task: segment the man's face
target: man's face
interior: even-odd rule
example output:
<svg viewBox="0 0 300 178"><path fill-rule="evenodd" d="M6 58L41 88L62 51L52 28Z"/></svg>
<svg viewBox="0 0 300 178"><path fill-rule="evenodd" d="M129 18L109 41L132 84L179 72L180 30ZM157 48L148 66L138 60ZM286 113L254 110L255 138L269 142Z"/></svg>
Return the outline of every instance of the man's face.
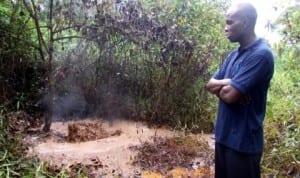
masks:
<svg viewBox="0 0 300 178"><path fill-rule="evenodd" d="M232 42L240 42L242 39L243 35L245 31L244 24L244 22L241 17L239 17L236 13L232 12L231 12L226 15L226 20L225 33L228 39Z"/></svg>

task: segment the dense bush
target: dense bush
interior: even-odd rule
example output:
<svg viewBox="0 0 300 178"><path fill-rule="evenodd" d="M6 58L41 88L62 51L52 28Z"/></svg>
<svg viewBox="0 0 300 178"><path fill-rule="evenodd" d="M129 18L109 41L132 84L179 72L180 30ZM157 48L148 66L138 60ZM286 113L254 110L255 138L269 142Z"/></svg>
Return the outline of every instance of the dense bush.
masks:
<svg viewBox="0 0 300 178"><path fill-rule="evenodd" d="M16 1L15 3L8 1L0 1L0 41L1 39L0 48L0 92L1 94L0 99L1 107L5 107L10 110L18 110L25 109L29 110L37 98L37 94L44 74L43 75L44 70L42 65L40 65L39 60L36 55L37 51L34 32L34 26L23 7L21 1Z"/></svg>
<svg viewBox="0 0 300 178"><path fill-rule="evenodd" d="M296 177L300 175L300 127L299 129L300 121L300 112L299 108L300 100L300 88L299 90L300 82L300 78L299 71L300 67L299 48L299 37L300 33L299 28L300 23L299 22L300 15L299 11L300 5L296 5L287 8L277 20L275 25L280 25L280 32L283 38L278 45L274 45L274 49L277 55L275 69L275 73L272 82L269 95L267 116L265 126L265 134L266 138L265 145L265 152L263 162L264 171L273 175L280 177Z"/></svg>
<svg viewBox="0 0 300 178"><path fill-rule="evenodd" d="M118 3L111 3L105 1L97 5L97 9L87 1L84 5L91 14L86 18L90 19L79 29L84 40L76 41L76 48L60 53L57 48L58 58L57 67L54 71L54 96L63 97L72 93L83 96L85 100L87 113L109 118L120 117L134 118L152 123L167 124L171 126L180 128L185 127L201 131L212 131L213 119L210 113L213 105L207 103L208 99L204 86L210 75L208 68L212 62L219 63L224 56L228 46L222 33L224 21L222 13L226 5L219 2L201 2L190 0L183 3L179 1L170 2L150 1L133 1ZM68 47L68 42L64 41L64 45Z"/></svg>
<svg viewBox="0 0 300 178"><path fill-rule="evenodd" d="M207 104L208 100L204 86L210 75L208 68L212 61L222 59L227 47L222 34L224 21L222 13L227 3L204 1L200 2L191 0L185 2L177 1L162 2L158 1L104 1L98 4L93 1L24 1L18 1L1 1L1 24L0 28L2 42L0 48L1 76L1 102L8 110L29 110L43 90L46 96L39 101L50 111L48 117L66 115L57 113L51 102L59 106L72 103L76 95L82 104L73 106L83 108L80 113L93 114L104 117L122 117L135 118L153 123L163 123L173 126L190 128L197 126L197 130L211 131L213 119L209 113L213 105ZM72 116L77 109L72 106L62 106ZM59 103L60 97L73 99Z"/></svg>
<svg viewBox="0 0 300 178"><path fill-rule="evenodd" d="M294 49L291 48L286 50L283 54L279 55L276 62L276 69L269 95L268 110L265 126L265 135L266 139L265 144L265 152L263 162L263 166L265 171L275 175L284 176L282 177L300 175L300 131L299 127L300 123L300 112L299 107L300 101L299 92L300 94L299 85L299 78L295 77L299 74L299 70L294 68L298 68L293 61L293 59L299 60L299 57L292 55Z"/></svg>

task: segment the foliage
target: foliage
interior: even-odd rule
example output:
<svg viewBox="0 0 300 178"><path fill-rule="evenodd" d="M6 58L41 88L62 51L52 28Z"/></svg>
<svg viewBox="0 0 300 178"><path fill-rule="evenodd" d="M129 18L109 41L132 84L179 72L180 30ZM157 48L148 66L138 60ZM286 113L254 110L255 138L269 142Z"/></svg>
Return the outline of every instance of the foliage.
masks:
<svg viewBox="0 0 300 178"><path fill-rule="evenodd" d="M82 28L82 35L88 41L80 44L81 49L74 55L81 56L88 53L82 59L77 61L66 61L65 66L76 64L80 72L75 79L71 69L69 67L67 75L62 81L75 81L72 86L79 86L85 98L97 98L97 102L88 100L87 104L96 106L100 116L111 117L127 116L137 118L154 123L167 123L173 126L188 127L199 126L199 130L212 130L212 120L208 114L207 96L204 86L210 74L207 69L212 60L224 55L225 50L219 50L218 46L224 46L224 37L218 32L223 31L220 3L188 1L184 3L177 1L167 3L151 1L120 3L113 4L108 1L104 1L98 5L94 21ZM70 91L69 85L64 85L62 82L58 84L63 91ZM218 25L209 25L214 21ZM79 68L84 68L90 70L83 70Z"/></svg>
<svg viewBox="0 0 300 178"><path fill-rule="evenodd" d="M205 120L209 106L205 105L206 97L204 85L209 76L207 68L213 59L219 59L224 54L224 50L219 50L218 46L223 45L224 38L219 33L222 29L223 20L220 15L225 5L219 3L206 1L200 2L188 1L184 4L179 1L169 1L164 5L154 1L118 2L104 1L96 5L96 1L34 1L21 0L17 1L2 1L1 11L1 29L3 38L5 42L1 48L1 60L3 69L1 75L2 90L4 94L1 102L6 103L10 108L14 107L18 110L27 109L36 101L42 90L50 95L46 101L49 113L46 118L55 116L53 105L58 103L52 99L74 93L84 99L83 103L87 103L87 114L95 112L101 116L108 117L116 117L123 116L141 118L153 122L190 127L197 125L209 131L212 127L206 125L212 122L211 118ZM211 26L211 21L215 22L216 26ZM84 37L86 40L77 40ZM47 90L42 89L47 86Z"/></svg>
<svg viewBox="0 0 300 178"><path fill-rule="evenodd" d="M275 25L278 25L282 27L282 29L280 29L280 33L283 37L283 42L289 44L294 45L299 44L300 40L300 25L299 21L300 15L300 4L295 4L297 5L287 7L283 12L276 22Z"/></svg>
<svg viewBox="0 0 300 178"><path fill-rule="evenodd" d="M299 174L300 168L300 152L299 150L300 144L299 115L300 117L299 108L300 99L298 93L300 92L299 87L299 82L295 82L293 74L298 73L298 72L290 68L286 69L290 64L286 59L290 53L288 50L285 55L281 55L276 64L276 70L269 95L268 108L265 132L266 137L265 146L265 153L263 163L265 171L274 174L278 174L281 176L293 176Z"/></svg>
<svg viewBox="0 0 300 178"><path fill-rule="evenodd" d="M38 62L37 56L35 55L36 47L35 36L32 30L33 29L33 25L20 1L12 2L14 1L0 1L0 37L1 41L0 46L0 94L1 92L0 101L1 105L6 106L10 110L30 109L37 97L36 95L39 91L43 69Z"/></svg>
<svg viewBox="0 0 300 178"><path fill-rule="evenodd" d="M280 43L280 45L274 47L278 54L275 68L276 68L269 95L268 107L265 134L266 139L265 146L266 147L263 162L263 167L265 172L282 177L296 177L300 175L300 153L299 149L300 145L300 131L299 127L300 123L300 115L299 106L300 102L299 91L300 93L299 86L300 82L299 77L300 60L299 55L299 24L300 26L299 17L299 5L295 5L287 8L277 21L277 22L281 27L280 31L284 38Z"/></svg>
<svg viewBox="0 0 300 178"><path fill-rule="evenodd" d="M54 176L54 172L47 171L47 165L44 163L40 163L38 159L34 157L25 157L28 147L21 142L21 135L14 133L11 129L10 124L4 114L4 112L1 108L0 113L0 166L1 164L0 171L0 177L49 177Z"/></svg>
<svg viewBox="0 0 300 178"><path fill-rule="evenodd" d="M221 13L227 4L207 1L199 2L191 0L186 3L179 1L170 1L165 3L157 1L130 2L124 1L104 1L97 4L97 1L58 1L54 0L44 1L24 1L17 1L30 26L27 38L32 40L34 50L32 54L36 59L32 64L36 76L38 67L45 67L40 78L35 78L33 87L26 86L26 88L38 89L37 92L28 92L40 94L43 86L48 88L43 91L47 94L42 101L48 111L46 117L45 130L50 130L51 117L63 115L55 113L70 109L70 111L64 112L74 116L77 107L83 108L81 113L94 114L104 117L133 117L155 123L167 123L173 126L185 127L208 131L212 129L213 118L210 113L212 106L207 106L207 94L204 88L206 81L210 75L207 66L214 60L221 60L225 53L227 47L223 37L220 33L223 29L222 24L224 20ZM28 95L22 91L17 94L16 108L22 110ZM75 102L65 101L66 97L75 98L71 96L78 96L81 104L72 104ZM37 81L44 78L43 83Z"/></svg>
<svg viewBox="0 0 300 178"><path fill-rule="evenodd" d="M47 101L44 97L44 105L48 105L45 114L45 123L43 129L45 131L49 131L51 126L52 121L52 117L55 117L54 110L55 104L54 97L55 99L54 88L55 82L52 74L54 70L55 72L54 60L57 60L61 54L65 50L64 41L69 40L69 45L73 46L72 40L75 39L82 38L78 36L80 28L84 25L88 15L81 10L85 8L81 2L82 1L64 1L64 2L56 0L41 1L37 1L33 0L29 1L23 0L23 4L27 11L31 19L34 23L35 28L38 42L38 51L42 60L44 65L47 65L46 77L47 95L48 93ZM66 48L69 49L68 45ZM59 46L61 49L59 50Z"/></svg>
<svg viewBox="0 0 300 178"><path fill-rule="evenodd" d="M224 20L221 13L227 5L222 1L212 2L208 1L198 2L191 0L186 3L179 1L162 2L158 1L115 1L104 1L97 4L97 1L57 1L53 0L43 1L23 1L23 4L35 28L35 39L37 39L37 49L43 65L47 66L45 78L47 89L44 103L48 108L49 117L60 116L61 107L73 116L74 107L84 108L84 112L88 114L96 114L103 117L132 117L155 123L167 123L173 126L190 128L196 126L199 131L204 130L208 131L212 129L213 120L209 113L212 107L206 103L208 99L204 87L207 79L211 76L207 70L210 63L214 60L222 59L228 46L224 42L224 37L218 32L223 31ZM72 100L64 102L67 97L82 103L78 105L72 105ZM22 94L20 100L24 98ZM71 106L63 106L67 104Z"/></svg>

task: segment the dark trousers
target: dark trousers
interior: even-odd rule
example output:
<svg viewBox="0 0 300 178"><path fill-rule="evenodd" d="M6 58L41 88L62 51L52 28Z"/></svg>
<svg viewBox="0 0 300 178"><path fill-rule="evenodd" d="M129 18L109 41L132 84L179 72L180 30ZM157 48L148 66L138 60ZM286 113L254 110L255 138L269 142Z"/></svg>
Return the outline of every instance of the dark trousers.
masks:
<svg viewBox="0 0 300 178"><path fill-rule="evenodd" d="M249 154L238 152L227 147L223 145L216 143L215 148L215 178L260 178L260 162L262 154Z"/></svg>

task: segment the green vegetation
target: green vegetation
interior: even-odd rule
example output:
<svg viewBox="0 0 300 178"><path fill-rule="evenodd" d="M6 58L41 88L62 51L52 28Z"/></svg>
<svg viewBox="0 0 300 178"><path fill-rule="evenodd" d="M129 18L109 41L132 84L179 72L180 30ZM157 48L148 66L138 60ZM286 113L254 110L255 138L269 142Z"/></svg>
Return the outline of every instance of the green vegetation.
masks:
<svg viewBox="0 0 300 178"><path fill-rule="evenodd" d="M14 4L9 1L0 1L0 37L1 41L0 46L0 91L1 95L0 98L1 108L5 107L6 109L21 110L28 110L32 100L36 99L36 95L38 92L40 86L41 78L43 77L42 70L43 67L39 64L39 60L36 55L36 37L34 34L34 25L22 7L21 2L18 1Z"/></svg>
<svg viewBox="0 0 300 178"><path fill-rule="evenodd" d="M295 5L297 6L288 7L283 13L277 21L275 25L281 25L281 29L280 32L284 39L276 46L274 48L277 54L275 73L271 86L269 95L268 110L265 126L265 137L266 135L265 148L266 148L263 163L263 169L271 174L279 175L279 177L292 177L299 174L300 166L300 127L299 129L300 121L300 109L299 111L300 98L299 94L300 78L299 72L300 66L300 47L299 49L300 41L299 21L300 15L299 11L300 5Z"/></svg>
<svg viewBox="0 0 300 178"><path fill-rule="evenodd" d="M212 132L217 100L206 92L204 85L232 47L225 38L223 34L224 19L223 14L228 5L225 1L196 1L192 0L182 1L177 0L164 2L146 0L142 2L116 3L105 1L97 5L92 1L66 1L46 0L17 1L0 0L0 114L0 177L69 177L68 173L63 170L57 173L44 163L35 158L25 158L26 145L20 144L21 135L16 135L11 130L5 115L12 111L23 110L33 115L37 113L36 103L46 94L51 97L43 103L48 105L48 130L51 125L51 119L59 110L52 106L54 101L58 106L60 101L52 99L74 95L77 101L82 100L82 105L76 105L68 111L63 116L72 115L78 111L76 107L86 106L83 113L103 117L122 117L140 120L153 124L166 124L175 128L197 132ZM273 48L277 56L275 74L270 88L265 129L265 151L263 159L263 169L264 173L280 177L292 177L300 174L300 128L299 93L300 77L299 18L299 5L287 8L274 25L279 25L281 34L285 39Z"/></svg>
<svg viewBox="0 0 300 178"><path fill-rule="evenodd" d="M20 135L16 134L12 132L9 126L8 120L4 116L3 110L0 110L0 166L1 164L0 171L0 177L38 177L47 177L47 171L46 167L44 163L40 163L37 158L31 157L25 158L27 146L20 143Z"/></svg>

